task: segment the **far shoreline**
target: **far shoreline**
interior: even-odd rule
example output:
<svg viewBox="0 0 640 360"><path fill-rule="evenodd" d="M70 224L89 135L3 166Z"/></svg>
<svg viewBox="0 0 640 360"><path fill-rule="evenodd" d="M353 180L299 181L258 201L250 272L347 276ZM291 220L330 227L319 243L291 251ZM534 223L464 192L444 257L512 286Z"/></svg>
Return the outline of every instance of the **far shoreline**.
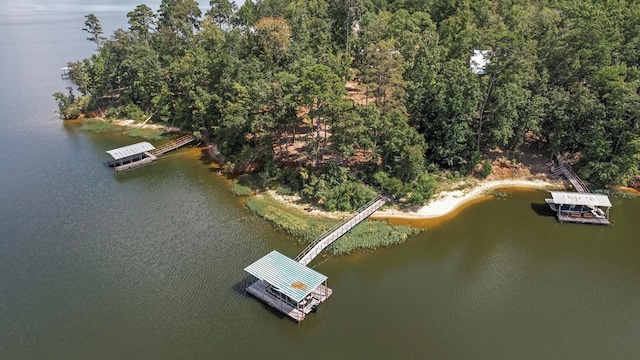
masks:
<svg viewBox="0 0 640 360"><path fill-rule="evenodd" d="M498 180L478 180L462 190L444 190L434 195L430 201L415 210L401 210L397 208L387 209L382 209L371 215L370 219L386 220L395 225L407 225L417 227L425 227L422 225L440 222L452 218L460 211L467 207L490 198L493 191L503 189L512 191L518 189L527 191L534 190L557 190L566 189L565 183L560 180L538 179L533 180L521 179L500 179ZM300 203L300 199L295 196L285 196L279 195L272 191L268 191L269 195L277 201L287 206L301 210L309 216L316 216L328 218L340 218L349 217L350 213L324 211L311 204Z"/></svg>
<svg viewBox="0 0 640 360"><path fill-rule="evenodd" d="M477 203L490 199L493 191L500 189L511 191L520 189L525 191L538 190L567 190L567 185L562 178L549 178L549 174L539 174L534 177L520 178L485 179L481 180L471 177L465 179L464 189L458 190L443 190L435 194L425 205L408 210L404 210L397 207L389 209L384 208L371 215L370 219L387 220L394 225L405 225L422 227L426 224L438 223L453 218L462 210ZM296 196L281 196L272 191L268 191L273 198L287 206L303 210L310 216L318 216L328 218L343 218L351 215L350 213L325 211L312 204L301 204ZM160 131L170 134L180 133L180 129L159 124L149 123L136 124L135 120L109 119L94 117L93 119L104 121L122 129L142 129ZM639 191L631 187L617 187L618 190L626 191L640 196ZM207 155L215 163L217 159L210 149L211 144L207 144ZM81 117L77 120L86 120L87 118Z"/></svg>
<svg viewBox="0 0 640 360"><path fill-rule="evenodd" d="M464 190L443 191L437 194L426 204L415 211L406 211L395 209L381 210L372 215L371 218L384 219L427 220L435 220L447 217L466 207L489 197L491 192L500 189L516 190L514 189L537 190L565 189L565 185L560 181L540 180L505 179L497 180L481 181Z"/></svg>

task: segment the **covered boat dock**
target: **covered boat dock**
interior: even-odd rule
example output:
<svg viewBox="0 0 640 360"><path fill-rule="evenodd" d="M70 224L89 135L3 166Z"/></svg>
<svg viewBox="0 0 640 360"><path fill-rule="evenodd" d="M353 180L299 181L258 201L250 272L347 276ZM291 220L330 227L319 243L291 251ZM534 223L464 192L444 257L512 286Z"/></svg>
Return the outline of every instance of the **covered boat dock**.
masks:
<svg viewBox="0 0 640 360"><path fill-rule="evenodd" d="M106 151L113 159L108 162L109 166L113 166L116 171L122 171L139 166L150 163L158 158L149 152L152 151L156 148L148 142L141 142L138 143L118 148Z"/></svg>
<svg viewBox="0 0 640 360"><path fill-rule="evenodd" d="M552 199L547 199L547 202L554 211L556 211L557 217L560 222L568 222L588 224L593 224L610 225L609 216L609 212L612 205L607 195L582 192L571 192L551 191ZM604 212L601 208L605 208Z"/></svg>
<svg viewBox="0 0 640 360"><path fill-rule="evenodd" d="M147 142L142 142L107 151L106 152L112 156L113 159L107 163L114 168L116 172L127 170L153 162L166 153L190 143L196 139L192 134L187 134L162 145L156 148L151 144Z"/></svg>
<svg viewBox="0 0 640 360"><path fill-rule="evenodd" d="M276 251L272 251L244 269L248 274L246 291L267 304L298 322L302 321L306 315L313 311L332 294L332 290L326 286L327 277L315 271Z"/></svg>

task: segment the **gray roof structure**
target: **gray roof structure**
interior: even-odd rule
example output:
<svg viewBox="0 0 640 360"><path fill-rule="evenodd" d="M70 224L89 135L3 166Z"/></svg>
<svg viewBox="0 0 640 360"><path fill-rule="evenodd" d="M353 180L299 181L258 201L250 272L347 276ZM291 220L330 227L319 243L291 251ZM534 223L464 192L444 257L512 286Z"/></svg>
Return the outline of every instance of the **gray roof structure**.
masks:
<svg viewBox="0 0 640 360"><path fill-rule="evenodd" d="M607 195L600 194L569 192L551 191L552 198L555 204L580 205L585 205L595 207L613 207Z"/></svg>
<svg viewBox="0 0 640 360"><path fill-rule="evenodd" d="M279 291L295 301L299 302L325 281L327 277L274 250L244 269L247 272L260 280L265 281L273 286Z"/></svg>
<svg viewBox="0 0 640 360"><path fill-rule="evenodd" d="M147 142L138 143L122 147L106 151L109 154L115 159L113 160L119 160L127 157L132 156L143 153L149 151L156 149L153 145Z"/></svg>

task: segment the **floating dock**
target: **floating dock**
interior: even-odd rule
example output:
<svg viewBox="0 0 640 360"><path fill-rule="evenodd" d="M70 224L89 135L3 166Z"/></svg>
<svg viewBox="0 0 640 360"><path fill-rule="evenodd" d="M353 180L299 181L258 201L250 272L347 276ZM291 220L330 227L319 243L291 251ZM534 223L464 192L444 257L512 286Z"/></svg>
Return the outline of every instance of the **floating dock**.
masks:
<svg viewBox="0 0 640 360"><path fill-rule="evenodd" d="M559 166L552 168L552 172L556 175L563 175L572 185L577 192L551 192L553 199L547 199L547 203L556 211L558 221L585 224L606 225L610 225L609 216L609 211L612 206L609 199L606 195L598 194L592 194L585 182L577 176L569 164L565 162L563 156L559 154L556 157ZM599 208L606 208L606 215L604 211Z"/></svg>
<svg viewBox="0 0 640 360"><path fill-rule="evenodd" d="M116 172L119 172L139 167L151 163L167 152L174 150L195 140L194 136L190 134L174 140L157 148L147 142L142 142L107 151L106 152L111 155L113 159L108 162L109 166L112 166Z"/></svg>
<svg viewBox="0 0 640 360"><path fill-rule="evenodd" d="M567 215L557 214L558 221L562 223L567 222L584 224L605 225L611 225L609 219L603 218L598 218L592 217L588 218L577 215Z"/></svg>
<svg viewBox="0 0 640 360"><path fill-rule="evenodd" d="M297 322L302 321L309 313L314 312L321 303L327 300L332 293L331 289L326 286L327 277L315 271L276 251L272 251L244 269L249 274L248 285L245 290L254 296Z"/></svg>
<svg viewBox="0 0 640 360"><path fill-rule="evenodd" d="M610 225L609 216L610 209L612 206L608 196L601 194L574 192L551 191L552 198L545 200L555 212L559 222L568 222L585 224ZM605 208L605 210L600 209Z"/></svg>

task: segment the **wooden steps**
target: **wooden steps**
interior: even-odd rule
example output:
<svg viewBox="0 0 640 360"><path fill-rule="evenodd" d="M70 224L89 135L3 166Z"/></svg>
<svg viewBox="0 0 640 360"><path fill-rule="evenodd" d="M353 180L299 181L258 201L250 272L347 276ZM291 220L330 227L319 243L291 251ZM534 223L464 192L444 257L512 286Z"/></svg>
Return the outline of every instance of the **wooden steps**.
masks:
<svg viewBox="0 0 640 360"><path fill-rule="evenodd" d="M562 156L558 154L557 156L558 166L551 168L553 175L563 175L573 186L577 192L586 193L590 192L587 185L578 177L572 169L571 166L564 162Z"/></svg>

